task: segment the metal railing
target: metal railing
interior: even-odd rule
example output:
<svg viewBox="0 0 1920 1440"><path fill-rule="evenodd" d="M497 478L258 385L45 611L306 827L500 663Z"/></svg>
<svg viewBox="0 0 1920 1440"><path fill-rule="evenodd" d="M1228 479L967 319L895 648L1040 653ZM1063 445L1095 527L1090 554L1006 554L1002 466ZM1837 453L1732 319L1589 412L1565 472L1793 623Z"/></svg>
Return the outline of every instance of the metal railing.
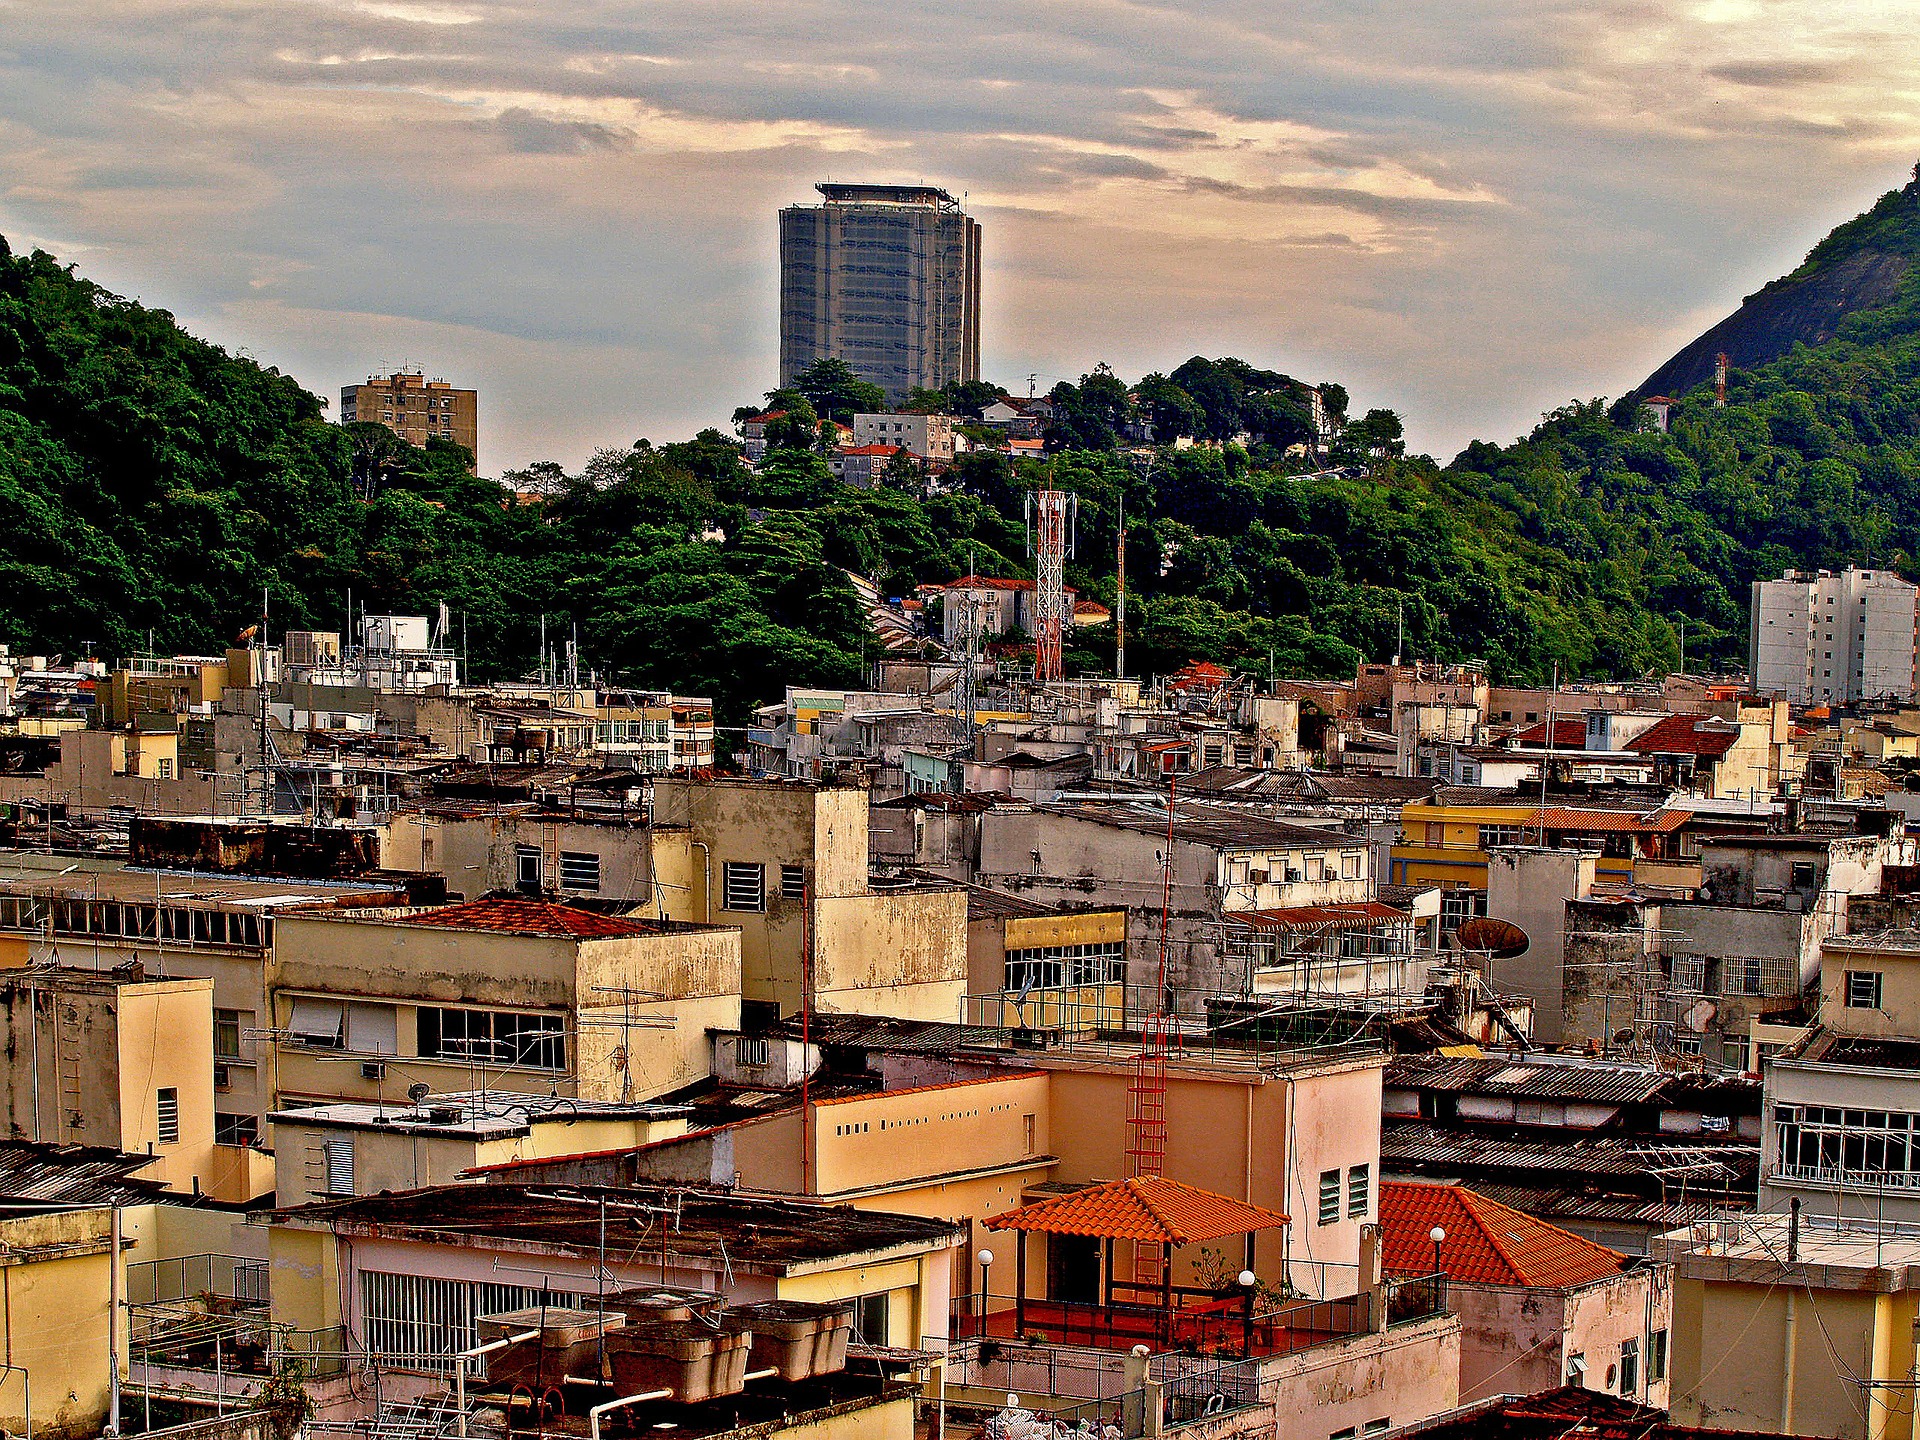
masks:
<svg viewBox="0 0 1920 1440"><path fill-rule="evenodd" d="M267 1306L269 1298L268 1261L253 1258L211 1253L131 1263L126 1266L128 1303L138 1305L213 1296L250 1306Z"/></svg>
<svg viewBox="0 0 1920 1440"><path fill-rule="evenodd" d="M1391 1279L1386 1282L1386 1318L1388 1327L1417 1322L1447 1313L1447 1275L1441 1271L1426 1275Z"/></svg>
<svg viewBox="0 0 1920 1440"><path fill-rule="evenodd" d="M1261 1358L1254 1358L1196 1368L1162 1378L1163 1426L1174 1428L1257 1407L1262 1403L1260 1387ZM1170 1361L1179 1357L1163 1357Z"/></svg>
<svg viewBox="0 0 1920 1440"><path fill-rule="evenodd" d="M1025 1356L1054 1346L1118 1352L1146 1343L1153 1351L1241 1357L1284 1354L1372 1328L1372 1296L1364 1292L1332 1298L1288 1298L1248 1311L1239 1292L1223 1295L1182 1287L1175 1290L1172 1306L1119 1302L1103 1304L971 1294L952 1301L951 1335L1007 1348L996 1353ZM1409 1319L1418 1305L1432 1303L1410 1288L1402 1307Z"/></svg>

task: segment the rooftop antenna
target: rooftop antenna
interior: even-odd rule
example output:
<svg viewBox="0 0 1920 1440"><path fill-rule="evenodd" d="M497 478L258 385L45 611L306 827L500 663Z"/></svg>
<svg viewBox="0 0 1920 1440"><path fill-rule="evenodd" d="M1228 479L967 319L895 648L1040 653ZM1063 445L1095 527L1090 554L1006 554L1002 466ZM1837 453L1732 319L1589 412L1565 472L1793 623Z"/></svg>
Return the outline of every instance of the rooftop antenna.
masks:
<svg viewBox="0 0 1920 1440"><path fill-rule="evenodd" d="M1077 496L1051 488L1051 479L1047 488L1030 494L1025 508L1030 527L1029 544L1034 557L1036 573L1034 611L1036 637L1035 682L1042 684L1063 680L1062 639L1067 622L1063 562L1071 549L1070 532L1077 514Z"/></svg>
<svg viewBox="0 0 1920 1440"><path fill-rule="evenodd" d="M1126 666L1125 657L1126 586L1125 549L1124 487L1119 492L1116 526L1116 564L1117 582L1115 615L1116 679L1124 679Z"/></svg>
<svg viewBox="0 0 1920 1440"><path fill-rule="evenodd" d="M1402 663L1402 658L1404 651L1404 597L1397 602L1397 621L1396 644L1393 663L1397 669Z"/></svg>

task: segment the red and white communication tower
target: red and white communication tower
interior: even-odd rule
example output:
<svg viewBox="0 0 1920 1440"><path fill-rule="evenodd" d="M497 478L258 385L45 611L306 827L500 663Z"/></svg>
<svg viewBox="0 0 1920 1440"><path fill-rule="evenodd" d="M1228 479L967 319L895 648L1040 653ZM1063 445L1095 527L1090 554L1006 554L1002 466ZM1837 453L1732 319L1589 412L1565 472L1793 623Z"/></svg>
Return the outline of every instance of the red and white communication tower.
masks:
<svg viewBox="0 0 1920 1440"><path fill-rule="evenodd" d="M1030 550L1035 555L1036 579L1034 610L1036 641L1035 680L1042 683L1063 679L1062 638L1070 623L1064 580L1064 561L1073 550L1073 530L1077 512L1077 496L1049 488L1028 494L1027 511Z"/></svg>

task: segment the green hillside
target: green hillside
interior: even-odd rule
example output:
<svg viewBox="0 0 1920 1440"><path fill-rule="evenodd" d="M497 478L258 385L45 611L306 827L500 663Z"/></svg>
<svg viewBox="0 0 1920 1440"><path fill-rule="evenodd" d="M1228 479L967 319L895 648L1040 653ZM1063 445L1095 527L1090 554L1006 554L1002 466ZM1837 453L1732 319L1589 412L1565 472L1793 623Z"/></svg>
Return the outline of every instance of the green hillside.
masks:
<svg viewBox="0 0 1920 1440"><path fill-rule="evenodd" d="M1068 577L1084 596L1112 603L1117 515L1124 497L1130 599L1129 670L1155 673L1201 658L1265 672L1334 675L1390 654L1401 622L1412 654L1487 660L1497 677L1630 676L1675 663L1684 619L1690 663L1739 663L1747 581L1793 564L1902 563L1920 511L1920 347L1914 274L1903 269L1889 298L1835 319L1831 338L1735 374L1725 410L1696 390L1676 409L1672 434L1648 433L1633 402L1572 404L1515 446L1472 445L1448 467L1400 454L1398 417L1376 409L1350 421L1335 473L1308 473L1284 452L1307 428L1300 386L1240 361L1202 359L1127 385L1102 367L1057 390L1047 461L966 455L938 492L902 465L875 491L837 485L817 447L814 418L859 400L842 385L776 398L791 410L766 465L750 472L729 435L605 450L578 476L544 465L496 481L467 474L465 453L438 441L418 452L376 426L330 426L322 402L285 377L184 334L167 315L109 295L44 254L14 256L0 243L0 518L12 540L0 553L0 637L20 649L123 655L152 639L160 650L215 648L255 619L267 591L276 627L342 628L347 594L373 610L453 607L477 677L520 673L532 664L542 615L552 636L579 629L583 662L623 681L712 693L735 721L786 683L855 683L874 652L845 571L874 577L889 595L967 572L1023 572L1022 501L1044 475L1080 496L1079 548ZM1918 203L1910 186L1816 247L1800 279L1909 247ZM1226 442L1140 460L1122 448L1128 427L1149 423ZM1069 666L1110 666L1110 631L1081 632ZM978 384L920 401L975 415L994 390ZM1321 383L1328 405L1343 412L1346 392Z"/></svg>

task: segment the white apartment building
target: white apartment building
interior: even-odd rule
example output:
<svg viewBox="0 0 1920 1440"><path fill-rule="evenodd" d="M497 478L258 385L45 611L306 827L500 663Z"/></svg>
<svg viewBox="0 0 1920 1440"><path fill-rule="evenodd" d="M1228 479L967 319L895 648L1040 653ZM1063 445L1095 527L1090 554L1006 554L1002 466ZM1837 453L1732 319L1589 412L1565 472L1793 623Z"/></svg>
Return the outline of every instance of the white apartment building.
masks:
<svg viewBox="0 0 1920 1440"><path fill-rule="evenodd" d="M918 458L939 461L951 461L955 452L953 416L939 414L886 413L882 414L856 414L853 418L853 445L858 446L885 444L903 447Z"/></svg>
<svg viewBox="0 0 1920 1440"><path fill-rule="evenodd" d="M1851 568L1843 572L1788 572L1778 581L1753 582L1751 603L1749 665L1754 691L1802 703L1843 703L1879 699L1913 700L1916 689L1916 602L1920 589L1889 571Z"/></svg>

